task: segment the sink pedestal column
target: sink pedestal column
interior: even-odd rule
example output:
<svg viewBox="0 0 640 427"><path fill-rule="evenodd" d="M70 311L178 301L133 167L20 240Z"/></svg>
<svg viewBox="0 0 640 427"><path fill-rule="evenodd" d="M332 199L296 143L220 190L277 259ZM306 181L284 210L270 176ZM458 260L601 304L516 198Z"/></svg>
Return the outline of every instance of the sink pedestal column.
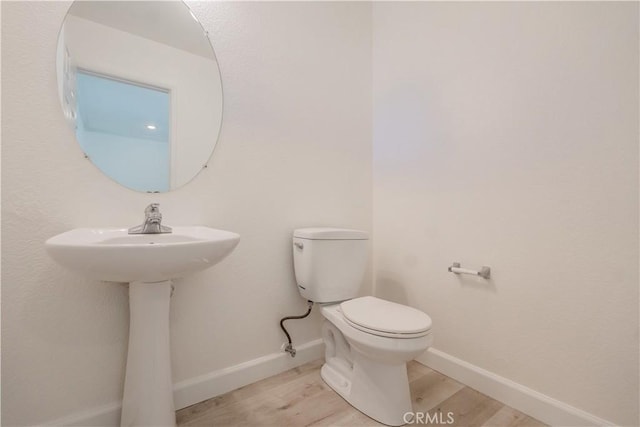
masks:
<svg viewBox="0 0 640 427"><path fill-rule="evenodd" d="M131 282L129 286L130 319L128 352L121 420L121 426L127 427L136 426L153 426L172 427L176 425L171 368L169 328L169 311L171 292L171 281L149 283Z"/></svg>

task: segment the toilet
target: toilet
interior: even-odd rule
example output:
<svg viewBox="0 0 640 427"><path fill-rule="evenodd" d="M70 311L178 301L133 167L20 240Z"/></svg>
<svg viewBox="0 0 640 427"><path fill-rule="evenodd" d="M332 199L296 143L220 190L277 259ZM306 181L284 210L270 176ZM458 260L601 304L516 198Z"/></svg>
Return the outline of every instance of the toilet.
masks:
<svg viewBox="0 0 640 427"><path fill-rule="evenodd" d="M318 304L325 320L322 327L322 336L325 346L325 362L321 369L321 376L328 385L354 407L375 420L387 425L396 426L407 424L405 414L412 411L406 363L424 352L432 343L431 318L417 309L370 296L357 297L367 264L368 233L357 230L321 227L296 229L293 234L293 256L296 281L300 292L303 297Z"/></svg>

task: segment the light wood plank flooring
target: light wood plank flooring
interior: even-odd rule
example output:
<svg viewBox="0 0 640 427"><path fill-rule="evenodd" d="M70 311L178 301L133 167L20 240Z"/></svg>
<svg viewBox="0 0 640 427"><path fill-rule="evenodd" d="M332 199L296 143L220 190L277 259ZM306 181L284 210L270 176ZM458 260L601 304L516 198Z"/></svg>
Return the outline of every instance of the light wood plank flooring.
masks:
<svg viewBox="0 0 640 427"><path fill-rule="evenodd" d="M276 426L280 427L315 426L382 426L352 407L324 383L320 376L320 370L323 360L318 360L244 387L177 411L177 421L179 427L210 426ZM442 413L442 421L447 422L447 414L451 412L455 421L451 424L438 424L451 426L532 427L545 426L538 421L412 360L408 365L408 371L414 412Z"/></svg>

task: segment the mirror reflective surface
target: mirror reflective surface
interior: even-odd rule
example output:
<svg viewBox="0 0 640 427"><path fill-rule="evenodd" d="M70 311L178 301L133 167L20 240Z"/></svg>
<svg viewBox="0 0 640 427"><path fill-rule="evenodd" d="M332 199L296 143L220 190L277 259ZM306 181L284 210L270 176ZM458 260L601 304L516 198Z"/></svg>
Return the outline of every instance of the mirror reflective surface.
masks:
<svg viewBox="0 0 640 427"><path fill-rule="evenodd" d="M192 179L206 166L218 139L222 118L222 84L217 60L207 35L191 10L181 1L75 1L70 8L60 30L57 49L58 90L64 116L74 130L82 151L100 170L117 182L133 190L145 192L164 192L180 187Z"/></svg>

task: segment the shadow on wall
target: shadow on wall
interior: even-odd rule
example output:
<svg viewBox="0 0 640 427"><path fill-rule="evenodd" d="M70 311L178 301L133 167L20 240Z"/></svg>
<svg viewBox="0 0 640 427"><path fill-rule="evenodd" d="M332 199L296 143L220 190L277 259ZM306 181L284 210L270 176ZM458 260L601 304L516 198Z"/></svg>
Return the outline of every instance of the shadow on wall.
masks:
<svg viewBox="0 0 640 427"><path fill-rule="evenodd" d="M487 279L477 276L466 274L458 274L450 273L454 276L454 279L460 287L465 288L473 288L486 291L493 293L497 293L497 288L495 283L493 277Z"/></svg>
<svg viewBox="0 0 640 427"><path fill-rule="evenodd" d="M375 283L375 296L384 299L404 305L411 305L406 290L407 285L403 281L402 277L389 271L378 271ZM473 288L493 293L497 293L497 288L493 278L487 279L480 277L471 275L450 273L451 279L456 282L458 286L465 288Z"/></svg>
<svg viewBox="0 0 640 427"><path fill-rule="evenodd" d="M409 305L407 293L403 284L401 278L391 272L385 271L378 271L375 284L375 296L383 299L405 305Z"/></svg>

